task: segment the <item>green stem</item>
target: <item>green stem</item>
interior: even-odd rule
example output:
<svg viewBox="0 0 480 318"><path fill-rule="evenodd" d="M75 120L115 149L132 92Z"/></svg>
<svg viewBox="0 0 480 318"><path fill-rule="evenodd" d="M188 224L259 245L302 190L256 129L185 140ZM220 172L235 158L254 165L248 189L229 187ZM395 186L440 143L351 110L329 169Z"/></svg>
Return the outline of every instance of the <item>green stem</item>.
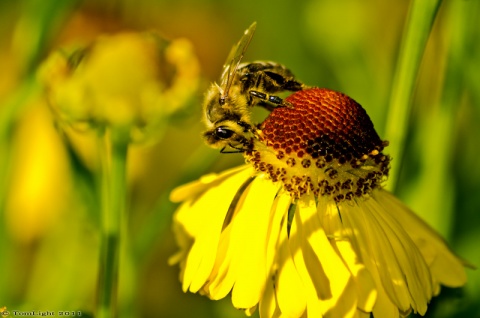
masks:
<svg viewBox="0 0 480 318"><path fill-rule="evenodd" d="M117 304L120 244L122 219L125 213L126 199L126 164L128 144L123 142L116 142L114 137L110 134L106 134L102 141L100 148L102 167L102 222L101 245L99 271L97 317L102 318L113 317L117 316Z"/></svg>
<svg viewBox="0 0 480 318"><path fill-rule="evenodd" d="M387 187L389 190L394 191L397 185L398 178L405 146L405 139L409 124L409 118L412 106L412 98L419 68L421 60L425 50L426 44L436 16L441 0L413 0L411 4L410 10L403 38L393 84L389 108L389 112L386 123L386 130L385 137L390 143L388 152L395 160L391 170Z"/></svg>

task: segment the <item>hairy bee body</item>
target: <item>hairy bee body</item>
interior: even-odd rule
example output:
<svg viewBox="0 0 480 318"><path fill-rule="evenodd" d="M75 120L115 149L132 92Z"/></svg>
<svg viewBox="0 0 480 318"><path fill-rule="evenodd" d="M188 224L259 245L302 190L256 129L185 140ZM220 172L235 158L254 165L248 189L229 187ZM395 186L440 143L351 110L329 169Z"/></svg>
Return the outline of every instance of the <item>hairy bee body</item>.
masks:
<svg viewBox="0 0 480 318"><path fill-rule="evenodd" d="M204 137L207 144L215 148L221 148L223 153L228 148L232 148L234 152L250 150L253 142L255 126L251 123L250 108L254 106L262 106L271 111L274 107L288 106L279 96L273 95L284 91L299 91L305 86L295 79L292 73L283 65L273 62L266 62L260 61L248 63L240 63L244 53L253 35L256 24L254 23L246 30L244 35L232 51L224 67L220 85L213 83L205 96L204 105L204 120L207 127Z"/></svg>

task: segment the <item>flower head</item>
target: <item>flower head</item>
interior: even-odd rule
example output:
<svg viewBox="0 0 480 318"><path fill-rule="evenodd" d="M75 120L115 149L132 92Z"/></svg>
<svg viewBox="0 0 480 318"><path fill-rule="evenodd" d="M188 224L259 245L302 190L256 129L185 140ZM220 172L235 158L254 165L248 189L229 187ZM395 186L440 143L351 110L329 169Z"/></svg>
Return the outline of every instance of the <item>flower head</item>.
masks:
<svg viewBox="0 0 480 318"><path fill-rule="evenodd" d="M382 152L387 143L380 140L368 116L360 105L344 94L324 89L313 88L295 93L286 99L293 107L276 108L257 129L253 150L245 153L248 165L216 175L210 175L175 190L170 198L177 202L184 201L175 215L175 230L182 250L170 261L180 262L183 290L201 293L213 299L220 299L231 293L233 305L250 315L258 306L262 317L368 317L372 312L375 317L399 317L414 312L424 314L431 298L439 293L441 285L456 287L465 284L464 264L448 248L440 236L391 194L381 188L388 172L390 158Z"/></svg>
<svg viewBox="0 0 480 318"><path fill-rule="evenodd" d="M341 93L325 89L312 89L299 92L285 99L295 106L275 109L259 128L260 140L255 143L254 151L249 152L245 155L258 171L266 172L274 182L281 181L283 185L294 197L298 198L311 191L316 196L327 195L337 202L363 196L378 188L388 173L389 157L380 153L388 143L382 141L376 133L370 120L364 109L352 99Z"/></svg>

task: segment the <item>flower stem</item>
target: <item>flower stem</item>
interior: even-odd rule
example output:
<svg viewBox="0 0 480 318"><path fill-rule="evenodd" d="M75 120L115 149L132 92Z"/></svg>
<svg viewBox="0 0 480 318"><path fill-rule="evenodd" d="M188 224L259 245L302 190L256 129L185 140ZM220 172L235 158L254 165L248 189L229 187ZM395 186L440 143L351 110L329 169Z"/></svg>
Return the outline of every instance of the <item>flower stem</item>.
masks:
<svg viewBox="0 0 480 318"><path fill-rule="evenodd" d="M386 123L386 129L385 138L390 141L389 153L397 163L392 165L387 186L389 190L394 191L397 185L398 176L400 169L405 146L406 133L409 125L408 124L412 106L412 98L420 64L432 26L442 0L413 0L411 4L409 15L406 24L393 84L389 108L389 112Z"/></svg>
<svg viewBox="0 0 480 318"><path fill-rule="evenodd" d="M122 218L125 212L126 200L126 163L128 144L123 142L117 142L113 136L107 133L101 140L100 144L100 148L102 172L102 204L102 219L100 260L99 269L97 317L101 318L114 317L117 315L117 304L120 244Z"/></svg>

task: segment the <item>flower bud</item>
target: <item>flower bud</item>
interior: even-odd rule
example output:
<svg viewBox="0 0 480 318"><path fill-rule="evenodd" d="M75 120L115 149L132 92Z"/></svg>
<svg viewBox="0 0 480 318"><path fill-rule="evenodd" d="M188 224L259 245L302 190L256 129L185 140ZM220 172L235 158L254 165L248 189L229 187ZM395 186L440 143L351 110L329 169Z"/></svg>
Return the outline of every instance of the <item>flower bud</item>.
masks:
<svg viewBox="0 0 480 318"><path fill-rule="evenodd" d="M43 65L39 73L40 79L45 85L48 100L55 113L65 122L78 126L83 124L96 129L110 129L127 141L142 139L158 128L173 113L185 105L197 89L199 69L197 60L193 52L191 44L184 38L168 42L152 33L120 33L115 35L100 37L91 45L68 54L64 51L53 52Z"/></svg>

